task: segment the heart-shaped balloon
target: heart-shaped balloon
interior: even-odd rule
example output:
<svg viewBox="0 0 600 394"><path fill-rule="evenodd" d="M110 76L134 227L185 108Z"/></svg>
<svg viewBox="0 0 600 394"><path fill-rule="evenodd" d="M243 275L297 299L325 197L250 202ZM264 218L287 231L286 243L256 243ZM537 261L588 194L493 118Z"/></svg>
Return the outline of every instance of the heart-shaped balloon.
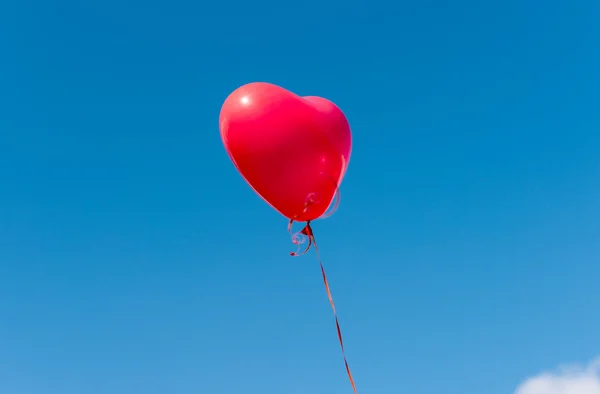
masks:
<svg viewBox="0 0 600 394"><path fill-rule="evenodd" d="M346 171L350 159L352 139L349 124L343 112L331 101L318 97L301 97L276 85L258 82L244 85L230 94L223 104L220 115L220 133L227 152L239 172L259 196L284 216L294 221L311 221L323 215L333 200Z"/></svg>

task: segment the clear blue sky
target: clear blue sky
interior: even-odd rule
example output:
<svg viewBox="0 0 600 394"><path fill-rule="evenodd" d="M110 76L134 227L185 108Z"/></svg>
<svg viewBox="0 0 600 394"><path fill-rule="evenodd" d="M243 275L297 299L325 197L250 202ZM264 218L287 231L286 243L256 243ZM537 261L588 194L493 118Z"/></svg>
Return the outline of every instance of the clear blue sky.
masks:
<svg viewBox="0 0 600 394"><path fill-rule="evenodd" d="M509 394L527 377L563 362L588 360L600 353L600 53L600 3L596 0L348 2L332 0L230 2L109 0L65 1L11 0L0 5L0 362L0 392L12 394L125 394L350 393L328 304L314 254L293 259L285 220L256 196L235 171L222 146L218 128L219 107L231 90L250 81L270 81L303 95L321 95L334 101L347 113L354 135L353 157L342 189L342 205L335 216L314 225L336 300L350 362L361 394Z"/></svg>

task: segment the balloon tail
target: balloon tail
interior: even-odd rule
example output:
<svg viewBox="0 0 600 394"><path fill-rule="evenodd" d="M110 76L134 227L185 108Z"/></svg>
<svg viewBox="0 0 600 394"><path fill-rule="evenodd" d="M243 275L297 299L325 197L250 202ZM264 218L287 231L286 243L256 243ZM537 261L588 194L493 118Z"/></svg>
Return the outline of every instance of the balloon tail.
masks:
<svg viewBox="0 0 600 394"><path fill-rule="evenodd" d="M294 233L292 232L292 228L294 221L290 220L288 227L288 231L291 235L292 242L297 246L297 252L290 252L290 256L297 256L302 255L308 252L311 248L313 244L312 229L311 231L308 223L302 230ZM308 243L305 249L301 252L302 245L308 241Z"/></svg>
<svg viewBox="0 0 600 394"><path fill-rule="evenodd" d="M319 262L324 284L331 307L334 315L338 337L341 348L347 374L355 394L357 394L357 390L355 384L346 356L339 322L336 310L321 257L319 251L318 247L310 222L307 222L304 228L299 232L292 234L292 242L298 246L298 252L290 252L290 256L298 256L307 253L313 245ZM301 244L307 241L308 239L308 244L304 251L300 252ZM288 226L288 230L291 234L292 230L293 220L291 220Z"/></svg>

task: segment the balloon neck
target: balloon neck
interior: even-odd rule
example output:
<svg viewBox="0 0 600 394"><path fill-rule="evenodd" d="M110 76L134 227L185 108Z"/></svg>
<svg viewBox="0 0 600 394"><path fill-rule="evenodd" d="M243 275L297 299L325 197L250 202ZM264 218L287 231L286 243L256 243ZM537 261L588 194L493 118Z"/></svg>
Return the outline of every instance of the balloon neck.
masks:
<svg viewBox="0 0 600 394"><path fill-rule="evenodd" d="M315 243L314 234L311 225L311 221L307 221L303 229L295 233L292 232L292 226L295 220L291 219L289 223L288 228L292 238L293 243L298 246L298 250L295 252L290 252L290 255L295 257L307 253ZM306 247L301 253L300 249L302 244L306 243L308 242Z"/></svg>

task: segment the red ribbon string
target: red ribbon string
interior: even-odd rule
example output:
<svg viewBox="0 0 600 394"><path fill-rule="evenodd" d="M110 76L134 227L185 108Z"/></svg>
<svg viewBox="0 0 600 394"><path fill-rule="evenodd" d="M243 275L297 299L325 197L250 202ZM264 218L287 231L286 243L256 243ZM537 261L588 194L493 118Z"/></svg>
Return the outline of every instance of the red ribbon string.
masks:
<svg viewBox="0 0 600 394"><path fill-rule="evenodd" d="M305 236L308 240L308 244L306 248L303 252L291 252L291 256L297 256L306 253L314 245L315 250L319 262L324 283L328 298L334 315L338 337L348 377L352 386L354 393L357 394L357 390L355 384L346 356L338 317L324 268L317 244L309 221L300 233L293 235L293 242L298 245L304 242L299 239L299 235ZM291 221L288 227L291 233L291 227L294 221Z"/></svg>

